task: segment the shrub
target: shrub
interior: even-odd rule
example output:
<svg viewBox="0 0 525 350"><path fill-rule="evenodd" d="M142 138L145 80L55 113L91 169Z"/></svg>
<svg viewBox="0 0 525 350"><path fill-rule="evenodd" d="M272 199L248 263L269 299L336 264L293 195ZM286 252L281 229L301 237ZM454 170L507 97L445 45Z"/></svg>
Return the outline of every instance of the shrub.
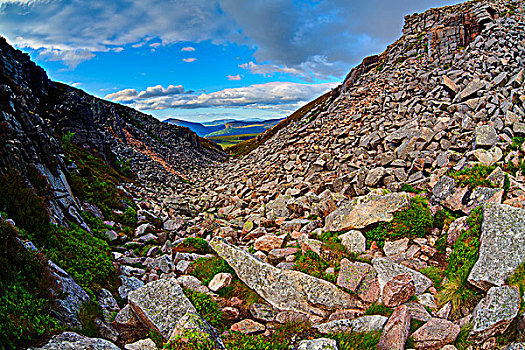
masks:
<svg viewBox="0 0 525 350"><path fill-rule="evenodd" d="M84 303L78 313L79 319L82 325L82 329L78 332L88 337L98 337L98 328L95 321L97 318L104 319L103 312L99 304L91 300Z"/></svg>
<svg viewBox="0 0 525 350"><path fill-rule="evenodd" d="M303 254L298 253L298 257L295 262L294 270L302 272L318 278L324 279L331 282L336 282L337 274L326 274L325 271L327 268L331 267L331 264L323 259L316 253L312 251L308 251Z"/></svg>
<svg viewBox="0 0 525 350"><path fill-rule="evenodd" d="M47 263L42 255L28 251L16 239L18 232L14 227L0 220L0 274L0 344L7 349L25 348L42 338L47 337L60 329L59 323L50 316L51 298L51 289L54 285L54 281L51 277L47 268Z"/></svg>
<svg viewBox="0 0 525 350"><path fill-rule="evenodd" d="M393 239L405 237L411 238L424 237L430 232L433 226L434 220L426 199L417 195L412 200L409 208L400 212L394 213L392 222L382 223L378 224L376 227L364 232L368 242L376 241L381 247L387 238L393 238Z"/></svg>
<svg viewBox="0 0 525 350"><path fill-rule="evenodd" d="M189 252L193 252L201 254L206 254L211 253L211 249L208 243L205 239L197 237L187 237L177 248L178 251L180 249Z"/></svg>
<svg viewBox="0 0 525 350"><path fill-rule="evenodd" d="M185 294L195 307L198 313L211 325L219 330L223 330L223 319L222 314L216 301L210 296L206 294L186 289L185 288L184 292Z"/></svg>
<svg viewBox="0 0 525 350"><path fill-rule="evenodd" d="M129 206L125 209L125 213L121 216L119 221L124 225L131 227L135 227L137 224L137 212L133 207Z"/></svg>

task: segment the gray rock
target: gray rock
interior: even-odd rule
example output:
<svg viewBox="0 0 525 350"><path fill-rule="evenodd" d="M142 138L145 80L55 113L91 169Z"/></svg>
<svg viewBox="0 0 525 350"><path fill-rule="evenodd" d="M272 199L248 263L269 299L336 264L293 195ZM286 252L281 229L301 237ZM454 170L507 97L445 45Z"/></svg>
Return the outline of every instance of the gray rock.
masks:
<svg viewBox="0 0 525 350"><path fill-rule="evenodd" d="M500 349L502 350L521 350L525 349L525 343L514 343L502 348Z"/></svg>
<svg viewBox="0 0 525 350"><path fill-rule="evenodd" d="M129 277L121 275L118 277L122 280L122 285L118 288L118 292L121 298L126 299L127 299L129 294L133 291L143 286L144 282L135 277Z"/></svg>
<svg viewBox="0 0 525 350"><path fill-rule="evenodd" d="M410 328L410 316L408 309L404 304L396 308L388 320L383 329L377 349L380 350L404 350L406 341L407 340Z"/></svg>
<svg viewBox="0 0 525 350"><path fill-rule="evenodd" d="M409 239L405 238L394 241L386 241L383 249L386 255L390 257L390 256L394 256L399 255L405 253L408 248Z"/></svg>
<svg viewBox="0 0 525 350"><path fill-rule="evenodd" d="M159 332L164 338L168 338L179 320L189 311L197 313L194 307L184 294L182 289L176 279L165 279L151 282L136 290L131 292L128 297L130 305L134 312L141 321L150 328Z"/></svg>
<svg viewBox="0 0 525 350"><path fill-rule="evenodd" d="M342 332L370 332L374 331L381 330L387 321L388 317L376 315L369 316L362 316L352 320L346 319L342 319L336 320L321 324L313 326L316 330L323 334L335 333Z"/></svg>
<svg viewBox="0 0 525 350"><path fill-rule="evenodd" d="M472 338L480 342L484 341L490 337L503 333L514 319L517 315L520 307L520 295L517 287L503 286L501 287L492 287L488 292L486 296L476 307L473 312L472 321L473 327L470 334Z"/></svg>
<svg viewBox="0 0 525 350"><path fill-rule="evenodd" d="M499 139L498 135L496 131L493 126L489 125L482 125L476 127L475 131L475 135L474 144L475 148L485 148L489 149L497 143Z"/></svg>
<svg viewBox="0 0 525 350"><path fill-rule="evenodd" d="M64 332L64 333L54 336L48 343L41 347L37 348L29 348L32 350L119 350L119 347L107 340L96 338L89 338L85 336L72 332Z"/></svg>
<svg viewBox="0 0 525 350"><path fill-rule="evenodd" d="M438 349L455 341L460 332L460 326L457 325L445 319L432 318L412 334L412 339L416 348L419 349Z"/></svg>
<svg viewBox="0 0 525 350"><path fill-rule="evenodd" d="M482 289L487 290L492 286L500 286L504 284L506 278L510 277L517 267L525 261L525 210L501 204L490 203L485 206L479 254L479 258L473 267L469 276L469 282L477 286Z"/></svg>
<svg viewBox="0 0 525 350"><path fill-rule="evenodd" d="M175 270L175 266L172 260L170 255L166 254L152 260L147 264L150 268L155 269L157 269L164 273L168 273L174 270Z"/></svg>
<svg viewBox="0 0 525 350"><path fill-rule="evenodd" d="M171 231L176 231L181 229L184 225L184 221L182 218L178 217L176 219L170 220L165 221L163 225L164 230Z"/></svg>
<svg viewBox="0 0 525 350"><path fill-rule="evenodd" d="M208 339L214 343L216 349L225 349L224 345L220 336L216 330L205 320L195 312L189 311L178 321L170 337L170 340L175 341L181 337L189 339Z"/></svg>
<svg viewBox="0 0 525 350"><path fill-rule="evenodd" d="M300 312L325 316L336 309L363 308L364 306L357 298L340 290L334 285L328 282L297 271L279 269L257 259L245 251L228 243L219 237L214 237L210 244L215 251L233 268L242 281L264 299L278 309Z"/></svg>
<svg viewBox="0 0 525 350"><path fill-rule="evenodd" d="M179 283L183 288L202 293L209 293L210 291L207 287L203 285L201 281L195 277L190 275L183 275L176 278Z"/></svg>
<svg viewBox="0 0 525 350"><path fill-rule="evenodd" d="M355 230L351 230L339 236L342 245L350 252L357 253L366 251L366 239L363 234L359 231Z"/></svg>
<svg viewBox="0 0 525 350"><path fill-rule="evenodd" d="M326 222L324 230L330 232L364 228L371 224L379 222L387 222L393 220L393 213L401 210L405 208L409 205L409 195L403 192L384 195L380 195L373 193L353 199L344 203L338 208L327 216L325 220Z"/></svg>
<svg viewBox="0 0 525 350"><path fill-rule="evenodd" d="M486 83L485 82L478 79L474 79L460 92L459 96L460 100L464 101L465 100L469 98L474 96L478 91L485 88L486 87Z"/></svg>
<svg viewBox="0 0 525 350"><path fill-rule="evenodd" d="M53 307L53 311L59 320L63 322L71 328L81 328L81 324L78 317L78 313L82 307L82 305L90 300L88 294L73 279L70 275L50 260L48 261L50 273L56 278L57 286L61 293L58 299L57 298Z"/></svg>
<svg viewBox="0 0 525 350"><path fill-rule="evenodd" d="M386 173L385 169L382 167L376 167L369 172L365 180L365 185L371 187L376 186Z"/></svg>
<svg viewBox="0 0 525 350"><path fill-rule="evenodd" d="M278 312L272 306L268 305L255 303L250 306L249 311L253 318L258 321L269 322L270 322L274 321L275 317L276 317Z"/></svg>
<svg viewBox="0 0 525 350"><path fill-rule="evenodd" d="M297 347L297 350L338 350L337 344L336 340L332 339L323 338L319 338L319 339L308 340L304 340L300 341Z"/></svg>
<svg viewBox="0 0 525 350"><path fill-rule="evenodd" d="M372 262L374 269L377 271L378 275L379 284L382 291L387 282L393 278L401 274L408 273L412 275L413 283L414 281L415 291L417 295L424 293L428 288L432 286L431 280L427 277L419 272L399 264L397 264L388 259L384 258L374 258Z"/></svg>

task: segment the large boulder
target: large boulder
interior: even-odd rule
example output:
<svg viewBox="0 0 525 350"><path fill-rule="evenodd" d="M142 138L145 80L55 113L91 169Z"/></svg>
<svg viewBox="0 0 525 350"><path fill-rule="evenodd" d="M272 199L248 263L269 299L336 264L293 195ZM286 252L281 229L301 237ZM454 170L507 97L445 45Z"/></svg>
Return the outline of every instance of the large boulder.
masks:
<svg viewBox="0 0 525 350"><path fill-rule="evenodd" d="M501 204L487 204L484 211L479 258L473 267L469 276L469 282L482 289L487 290L492 286L502 286L507 278L510 277L517 267L525 261L525 210Z"/></svg>
<svg viewBox="0 0 525 350"><path fill-rule="evenodd" d="M494 287L489 290L485 298L478 304L474 310L472 320L473 327L470 334L472 338L480 342L504 332L517 315L520 307L520 295L517 287L504 286L500 287Z"/></svg>
<svg viewBox="0 0 525 350"><path fill-rule="evenodd" d="M41 347L37 348L30 348L30 350L100 350L119 350L119 347L107 340L96 338L91 338L72 332L66 332L52 337L50 341Z"/></svg>
<svg viewBox="0 0 525 350"><path fill-rule="evenodd" d="M411 273L403 273L393 278L386 283L383 289L383 303L388 307L395 307L408 301L415 293L415 287L413 279Z"/></svg>
<svg viewBox="0 0 525 350"><path fill-rule="evenodd" d="M428 288L432 286L432 283L430 279L421 273L404 266L396 263L386 258L374 258L372 262L374 269L377 271L379 284L382 292L383 293L385 285L396 276L407 273L411 275L414 283L415 289L415 294L419 295L425 292Z"/></svg>
<svg viewBox="0 0 525 350"><path fill-rule="evenodd" d="M381 222L387 222L393 220L393 213L400 211L408 206L410 201L408 193L400 192L384 195L380 195L376 193L371 193L365 196L358 197L350 201L345 202L338 208L326 217L324 230L330 232L364 228L374 223Z"/></svg>
<svg viewBox="0 0 525 350"><path fill-rule="evenodd" d="M446 345L455 341L460 332L460 327L457 325L445 319L432 318L412 334L412 339L417 350L418 349L439 349Z"/></svg>
<svg viewBox="0 0 525 350"><path fill-rule="evenodd" d="M374 302L378 300L380 296L380 289L377 277L377 273L371 265L360 262L352 262L346 259L341 259L341 265L337 280L337 285L356 293L359 297L361 299L367 302Z"/></svg>
<svg viewBox="0 0 525 350"><path fill-rule="evenodd" d="M134 291L129 294L128 299L130 305L134 312L141 321L151 329L158 331L163 337L167 339L181 318L189 311L196 313L196 309L185 295L182 289L176 279L163 279L161 280L153 281Z"/></svg>
<svg viewBox="0 0 525 350"><path fill-rule="evenodd" d="M249 253L228 243L219 237L215 237L210 243L212 247L235 271L237 275L246 285L271 304L278 309L326 316L337 309L364 308L364 304L355 297L342 291L331 283L298 271L279 269L259 260Z"/></svg>
<svg viewBox="0 0 525 350"><path fill-rule="evenodd" d="M380 350L404 350L406 341L409 333L411 316L407 307L408 306L402 305L396 308L388 320L383 330L377 349Z"/></svg>

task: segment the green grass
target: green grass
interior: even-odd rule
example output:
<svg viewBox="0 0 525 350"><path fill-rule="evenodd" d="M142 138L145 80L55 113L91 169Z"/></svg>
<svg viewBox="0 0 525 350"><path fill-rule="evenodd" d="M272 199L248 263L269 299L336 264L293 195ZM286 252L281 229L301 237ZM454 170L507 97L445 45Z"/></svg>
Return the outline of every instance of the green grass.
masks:
<svg viewBox="0 0 525 350"><path fill-rule="evenodd" d="M210 296L206 294L186 289L185 288L184 293L195 307L199 315L200 315L211 325L217 329L221 331L225 330L225 325L218 303Z"/></svg>
<svg viewBox="0 0 525 350"><path fill-rule="evenodd" d="M374 301L368 308L365 312L365 315L380 315L384 316L389 317L393 314L393 309L388 307L383 304L375 303Z"/></svg>
<svg viewBox="0 0 525 350"><path fill-rule="evenodd" d="M184 252L188 252L202 254L207 254L212 252L212 251L208 243L205 239L197 237L188 237L174 249L177 251Z"/></svg>
<svg viewBox="0 0 525 350"><path fill-rule="evenodd" d="M244 141L250 140L254 138L260 134L256 133L254 134L243 134L233 135L211 136L207 136L206 139L207 139L214 142L218 144L222 147L225 148L233 146L238 144Z"/></svg>
<svg viewBox="0 0 525 350"><path fill-rule="evenodd" d="M418 272L420 272L426 276L432 281L433 285L437 290L441 290L441 284L444 278L444 272L443 270L439 268L434 266L430 266L430 267L422 269Z"/></svg>
<svg viewBox="0 0 525 350"><path fill-rule="evenodd" d="M204 285L208 285L215 275L219 273L229 273L236 277L235 271L229 266L225 260L219 257L213 257L209 258L200 258L195 261L191 266L188 272L188 274L193 276L200 280Z"/></svg>
<svg viewBox="0 0 525 350"><path fill-rule="evenodd" d="M396 239L406 237L411 239L419 237L424 237L432 230L434 223L434 218L428 206L428 201L424 198L416 195L412 200L409 208L393 214L394 218L391 222L381 223L375 227L364 232L368 245L375 240L381 248L386 239Z"/></svg>
<svg viewBox="0 0 525 350"><path fill-rule="evenodd" d="M297 253L297 257L295 261L294 270L302 272L318 278L326 280L330 282L335 283L337 279L338 262L333 263L337 261L329 262L320 257L318 254L312 251L308 251L303 254L300 252ZM330 267L334 267L336 270L334 274L326 274L325 270Z"/></svg>
<svg viewBox="0 0 525 350"><path fill-rule="evenodd" d="M455 179L458 185L463 186L468 186L471 190L477 187L488 187L492 188L496 187L493 183L487 180L488 175L496 168L496 165L488 166L478 163L471 167L466 167L459 171L452 170L449 172L449 176Z"/></svg>

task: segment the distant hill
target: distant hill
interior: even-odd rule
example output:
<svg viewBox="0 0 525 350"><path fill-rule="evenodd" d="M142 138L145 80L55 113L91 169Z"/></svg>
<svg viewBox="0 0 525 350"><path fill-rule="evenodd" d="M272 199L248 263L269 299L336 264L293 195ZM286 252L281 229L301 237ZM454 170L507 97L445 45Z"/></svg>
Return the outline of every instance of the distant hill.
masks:
<svg viewBox="0 0 525 350"><path fill-rule="evenodd" d="M166 123L187 127L201 137L205 137L224 146L230 145L240 141L235 140L245 140L254 137L279 123L282 119L271 119L267 120L256 118L245 120L241 120L225 119L202 123L190 122L173 118L165 120Z"/></svg>

